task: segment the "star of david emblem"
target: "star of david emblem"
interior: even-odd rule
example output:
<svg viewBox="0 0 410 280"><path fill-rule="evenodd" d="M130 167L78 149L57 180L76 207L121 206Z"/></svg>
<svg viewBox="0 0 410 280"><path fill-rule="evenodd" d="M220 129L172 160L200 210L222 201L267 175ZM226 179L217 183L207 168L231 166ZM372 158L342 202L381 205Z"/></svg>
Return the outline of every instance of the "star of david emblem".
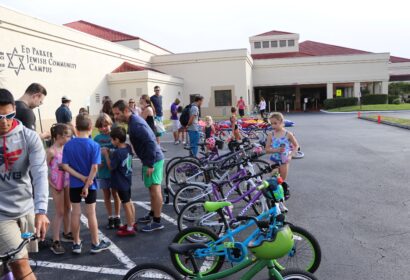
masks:
<svg viewBox="0 0 410 280"><path fill-rule="evenodd" d="M16 48L15 47L12 53L7 53L7 54L9 61L8 68L13 69L15 69L14 70L17 76L19 74L20 70L25 70L24 64L23 63L24 55L19 55L17 52Z"/></svg>

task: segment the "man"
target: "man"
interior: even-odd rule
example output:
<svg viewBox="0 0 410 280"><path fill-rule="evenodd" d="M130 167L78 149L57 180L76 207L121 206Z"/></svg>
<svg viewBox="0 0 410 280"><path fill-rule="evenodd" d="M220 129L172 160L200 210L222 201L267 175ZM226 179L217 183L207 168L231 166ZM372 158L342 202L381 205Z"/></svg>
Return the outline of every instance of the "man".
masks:
<svg viewBox="0 0 410 280"><path fill-rule="evenodd" d="M241 96L237 103L238 111L239 109L239 114L241 118L245 115L244 114L246 107L245 101L244 101L242 96Z"/></svg>
<svg viewBox="0 0 410 280"><path fill-rule="evenodd" d="M161 187L163 175L164 156L159 146L156 142L155 136L152 130L144 119L132 113L131 109L127 105L124 100L118 100L113 106L113 113L116 121L128 123L128 132L130 140L135 152L142 162L143 168L143 173L144 185L149 189L151 201L151 211L145 217L138 219L138 222L143 223L150 223L141 230L144 232L150 232L162 229L165 227L161 224L161 214L163 201Z"/></svg>
<svg viewBox="0 0 410 280"><path fill-rule="evenodd" d="M49 222L47 217L48 197L48 172L45 152L41 140L37 133L23 126L21 122L15 119L16 110L14 98L8 90L0 88L0 136L2 140L0 150L0 253L6 252L19 246L22 241L21 232L35 232L44 241ZM15 279L22 279L29 280L36 279L29 265L27 247L17 255L14 261L9 264ZM29 248L36 250L36 242L31 242ZM29 173L30 170L35 175L31 184ZM34 190L34 201L33 198L33 188Z"/></svg>
<svg viewBox="0 0 410 280"><path fill-rule="evenodd" d="M162 123L163 121L163 114L162 101L162 97L160 94L160 88L159 86L155 86L154 89L155 94L153 96L152 95L150 99L154 106L155 110L155 119L160 122ZM160 138L161 134L157 134L156 137L156 139L159 146L160 144ZM167 151L165 148L161 147L162 152L166 152Z"/></svg>
<svg viewBox="0 0 410 280"><path fill-rule="evenodd" d="M36 117L33 109L38 107L43 104L44 99L47 94L46 89L41 85L37 83L32 83L26 90L24 94L20 99L15 102L16 106L16 119L20 120L23 125L28 128L32 130L36 131ZM50 136L48 132L39 134L42 140Z"/></svg>
<svg viewBox="0 0 410 280"><path fill-rule="evenodd" d="M61 123L70 124L72 121L72 114L69 108L70 102L71 104L71 100L69 97L65 96L63 96L61 100L62 103L60 107L56 110L55 115L56 115L57 123Z"/></svg>
<svg viewBox="0 0 410 280"><path fill-rule="evenodd" d="M190 140L191 149L193 156L197 157L198 149L198 144L200 136L199 116L199 107L202 105L203 101L203 96L198 95L195 98L190 109L190 118L187 125L187 129Z"/></svg>
<svg viewBox="0 0 410 280"><path fill-rule="evenodd" d="M141 112L141 110L139 106L137 106L135 101L132 97L131 99L129 99L128 105L132 112L135 114L140 116Z"/></svg>

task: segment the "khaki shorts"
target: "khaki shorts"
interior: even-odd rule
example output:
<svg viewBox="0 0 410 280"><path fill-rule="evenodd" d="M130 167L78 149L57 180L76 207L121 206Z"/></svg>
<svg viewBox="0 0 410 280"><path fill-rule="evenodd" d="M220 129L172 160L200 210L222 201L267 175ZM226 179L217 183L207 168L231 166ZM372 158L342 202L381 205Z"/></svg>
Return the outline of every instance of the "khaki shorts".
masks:
<svg viewBox="0 0 410 280"><path fill-rule="evenodd" d="M34 214L27 214L27 215L14 220L0 221L0 254L2 254L18 247L22 243L21 233L28 232L35 233L34 218ZM15 257L15 259L21 259L27 256L28 252L37 252L38 250L37 241L32 241L19 253Z"/></svg>

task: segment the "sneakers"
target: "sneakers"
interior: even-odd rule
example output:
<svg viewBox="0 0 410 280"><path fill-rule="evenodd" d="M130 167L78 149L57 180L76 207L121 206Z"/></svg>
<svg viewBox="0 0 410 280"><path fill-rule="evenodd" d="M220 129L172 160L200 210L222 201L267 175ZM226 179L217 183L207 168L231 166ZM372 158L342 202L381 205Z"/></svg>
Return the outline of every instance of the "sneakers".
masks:
<svg viewBox="0 0 410 280"><path fill-rule="evenodd" d="M147 215L143 217L138 219L137 222L140 223L150 223L152 218L150 215Z"/></svg>
<svg viewBox="0 0 410 280"><path fill-rule="evenodd" d="M56 240L56 242L55 240L50 248L53 253L57 255L60 255L65 253L65 249L64 248L61 244L60 241Z"/></svg>
<svg viewBox="0 0 410 280"><path fill-rule="evenodd" d="M115 222L113 217L109 217L108 219L108 223L106 227L106 229L114 229L115 227Z"/></svg>
<svg viewBox="0 0 410 280"><path fill-rule="evenodd" d="M167 152L167 149L166 149L162 147L161 148L162 152L165 152L163 153Z"/></svg>
<svg viewBox="0 0 410 280"><path fill-rule="evenodd" d="M76 254L81 254L82 246L82 242L79 244L73 244L72 247L72 252Z"/></svg>
<svg viewBox="0 0 410 280"><path fill-rule="evenodd" d="M180 143L180 141L178 140L174 142L175 145L179 145Z"/></svg>
<svg viewBox="0 0 410 280"><path fill-rule="evenodd" d="M186 145L186 141L182 141L182 144L185 145Z"/></svg>
<svg viewBox="0 0 410 280"><path fill-rule="evenodd" d="M153 222L151 223L145 227L144 228L143 227L141 231L146 232L150 232L163 229L165 227L160 223Z"/></svg>
<svg viewBox="0 0 410 280"><path fill-rule="evenodd" d="M121 229L117 231L117 235L121 237L132 236L134 236L136 233L136 231L134 227L132 230L128 230L126 227L125 229Z"/></svg>
<svg viewBox="0 0 410 280"><path fill-rule="evenodd" d="M107 242L103 240L102 239L98 245L96 245L92 244L91 249L91 253L95 254L108 249L111 245L111 242Z"/></svg>
<svg viewBox="0 0 410 280"><path fill-rule="evenodd" d="M114 227L115 229L119 229L122 225L120 217L115 217L113 218L114 222Z"/></svg>
<svg viewBox="0 0 410 280"><path fill-rule="evenodd" d="M74 239L73 238L72 233L70 232L66 234L64 232L62 233L61 242L70 242L72 243Z"/></svg>
<svg viewBox="0 0 410 280"><path fill-rule="evenodd" d="M126 224L124 225L123 225L118 228L119 230L120 231L127 230L127 224ZM137 229L137 223L134 223L133 228L135 231L139 231Z"/></svg>

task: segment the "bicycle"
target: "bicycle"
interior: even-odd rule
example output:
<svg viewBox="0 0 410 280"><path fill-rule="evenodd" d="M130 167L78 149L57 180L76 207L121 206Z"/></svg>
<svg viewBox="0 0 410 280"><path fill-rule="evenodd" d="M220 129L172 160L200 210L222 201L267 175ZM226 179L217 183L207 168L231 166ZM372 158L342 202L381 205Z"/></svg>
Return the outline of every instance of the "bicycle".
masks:
<svg viewBox="0 0 410 280"><path fill-rule="evenodd" d="M22 233L21 236L23 240L17 248L11 250L1 255L0 254L0 258L2 262L3 268L3 276L4 277L0 278L2 280L13 280L15 279L13 275L8 266L8 265L16 254L17 254L30 242L38 238L32 233Z"/></svg>

